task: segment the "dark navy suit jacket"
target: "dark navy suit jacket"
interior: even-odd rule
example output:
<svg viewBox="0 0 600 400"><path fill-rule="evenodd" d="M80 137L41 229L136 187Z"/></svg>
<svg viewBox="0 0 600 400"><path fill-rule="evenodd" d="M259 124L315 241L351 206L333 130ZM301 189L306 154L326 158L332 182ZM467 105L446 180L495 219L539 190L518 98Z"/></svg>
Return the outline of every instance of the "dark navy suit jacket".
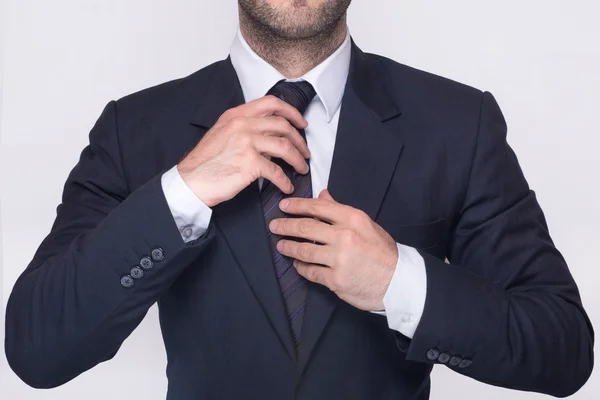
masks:
<svg viewBox="0 0 600 400"><path fill-rule="evenodd" d="M565 396L579 389L590 375L593 363L593 330L567 265L550 238L544 216L506 140L506 123L493 95L361 51L353 42L351 67L343 99L328 188L335 200L363 210L398 242L415 247L426 260L427 294L422 318L412 340L388 328L387 318L351 307L321 285L310 284L302 341L296 355L271 256L258 185L251 184L232 199L214 207L210 227L201 238L185 245L166 202L160 183L161 174L179 161L227 109L243 103L243 95L230 59L219 61L187 77L157 86L109 103L89 135L90 142L68 178L52 229L15 285L7 306L5 348L10 366L24 382L39 389L59 386L103 361L110 360L156 301L159 305L160 321L168 358L168 400L209 399L427 399L430 387L430 373L434 364L445 364L456 372L493 385ZM145 275L128 288L121 282L134 266L142 264Z"/></svg>

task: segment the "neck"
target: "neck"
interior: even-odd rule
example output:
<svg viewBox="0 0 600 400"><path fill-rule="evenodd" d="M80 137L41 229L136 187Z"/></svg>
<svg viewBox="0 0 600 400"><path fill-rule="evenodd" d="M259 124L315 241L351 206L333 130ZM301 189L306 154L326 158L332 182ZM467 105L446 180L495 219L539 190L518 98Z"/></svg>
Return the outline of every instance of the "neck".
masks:
<svg viewBox="0 0 600 400"><path fill-rule="evenodd" d="M312 37L300 39L289 39L283 38L260 26L242 11L240 11L240 29L243 36L253 51L275 68L288 79L292 79L301 77L325 60L343 43L346 35L346 17L340 18L339 22L329 30Z"/></svg>

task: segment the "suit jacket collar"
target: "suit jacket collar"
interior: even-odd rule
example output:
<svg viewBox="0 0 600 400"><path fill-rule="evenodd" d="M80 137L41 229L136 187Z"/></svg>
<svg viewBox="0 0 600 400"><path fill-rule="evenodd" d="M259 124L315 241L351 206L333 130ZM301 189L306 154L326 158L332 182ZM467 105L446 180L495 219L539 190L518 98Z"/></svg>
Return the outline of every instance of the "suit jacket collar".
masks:
<svg viewBox="0 0 600 400"><path fill-rule="evenodd" d="M348 81L348 85L353 89L360 100L383 122L398 116L402 113L396 102L387 91L385 87L385 81L387 73L381 64L381 60L378 56L368 55L363 52L352 39L352 54Z"/></svg>

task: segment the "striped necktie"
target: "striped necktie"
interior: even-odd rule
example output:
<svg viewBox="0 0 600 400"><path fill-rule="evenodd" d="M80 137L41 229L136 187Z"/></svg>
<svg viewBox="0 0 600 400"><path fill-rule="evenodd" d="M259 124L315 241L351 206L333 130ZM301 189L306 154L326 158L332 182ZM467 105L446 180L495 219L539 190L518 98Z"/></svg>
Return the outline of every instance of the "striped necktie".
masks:
<svg viewBox="0 0 600 400"><path fill-rule="evenodd" d="M267 228L276 273L280 286L285 304L290 325L296 346L300 340L302 323L306 304L307 284L306 279L299 275L292 263L294 259L283 255L277 250L276 245L281 238L303 242L309 241L301 238L281 236L273 233L268 229L269 223L274 219L278 218L303 217L284 213L279 207L279 203L283 198L292 197L313 198L310 169L306 176L296 172L294 168L280 158L272 157L272 161L281 167L294 186L294 193L287 195L269 181L264 179L261 194L263 211ZM268 91L266 95L273 95L295 107L302 115L316 94L315 90L310 83L305 81L289 82L281 80ZM300 135L306 140L304 130L299 130Z"/></svg>

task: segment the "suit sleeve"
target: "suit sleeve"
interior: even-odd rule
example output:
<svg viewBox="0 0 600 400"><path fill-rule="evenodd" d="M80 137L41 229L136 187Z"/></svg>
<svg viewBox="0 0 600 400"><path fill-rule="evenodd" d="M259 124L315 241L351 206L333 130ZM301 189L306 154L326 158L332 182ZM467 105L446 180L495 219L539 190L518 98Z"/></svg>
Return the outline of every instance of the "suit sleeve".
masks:
<svg viewBox="0 0 600 400"><path fill-rule="evenodd" d="M506 123L493 96L486 92L482 98L479 129L465 200L448 248L449 264L425 252L421 252L426 264L427 292L423 314L412 340L405 338L397 341L408 360L445 365L460 373L488 384L514 389L537 392L563 397L573 394L586 382L592 372L594 332L582 304L577 287L562 256L551 240L545 218L534 193L528 186L514 153L506 141Z"/></svg>
<svg viewBox="0 0 600 400"><path fill-rule="evenodd" d="M59 386L99 363L112 358L123 342L139 324L149 309L169 287L177 277L214 239L212 224L200 239L184 243L163 194L160 174L130 193L122 163L118 137L117 102L110 102L89 134L89 144L82 152L79 161L67 178L56 218L50 232L38 248L32 260L15 284L7 304L5 350L10 367L28 385L39 389Z"/></svg>

